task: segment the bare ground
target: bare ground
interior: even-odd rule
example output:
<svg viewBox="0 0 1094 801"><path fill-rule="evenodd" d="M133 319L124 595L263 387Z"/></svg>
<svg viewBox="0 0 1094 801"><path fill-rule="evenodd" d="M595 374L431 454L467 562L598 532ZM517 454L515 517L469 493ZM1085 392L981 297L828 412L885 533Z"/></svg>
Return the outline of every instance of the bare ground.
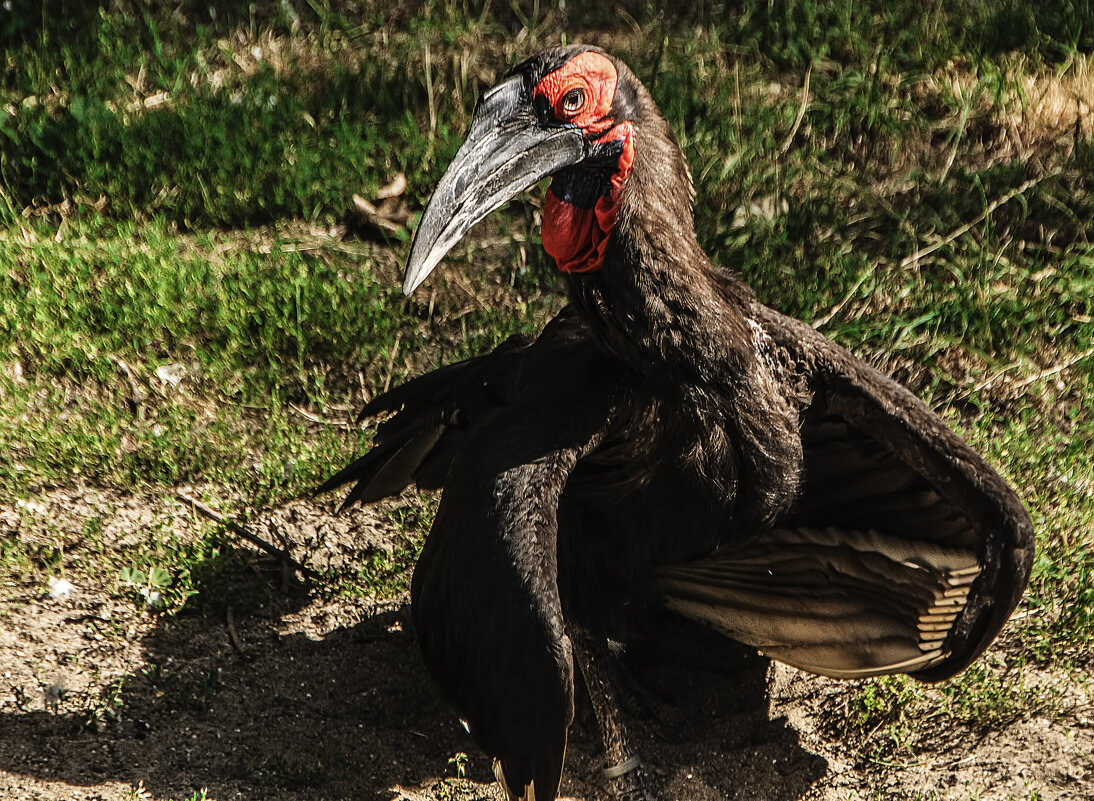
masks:
<svg viewBox="0 0 1094 801"><path fill-rule="evenodd" d="M0 799L188 799L205 788L211 799L498 799L490 768L442 703L418 658L405 598L321 597L263 557L246 558L247 570L226 574L228 603L206 603L199 594L179 614L155 614L117 580L116 571L92 570L84 524L94 516L103 523L95 542L124 562L125 549L149 536L187 540L204 524L173 498L124 496L87 488L50 491L33 503L0 504L0 535L18 531L25 541L40 537L63 554L63 575L76 589L53 598L40 573L0 577ZM647 668L636 709L636 741L654 785L669 799L764 799L768 801L844 801L848 799L1094 799L1094 717L1084 683L1062 673L1030 670L1030 680L1055 686L1063 702L1042 716L1032 713L1004 727L980 732L943 717L924 717L905 751L878 750L879 733L855 731L846 718L852 684L819 679L754 656L721 670ZM335 519L330 504L299 500L252 521L256 531L275 540L278 530L296 544L296 555L319 567L346 563L392 543L397 535L387 516L362 509ZM603 799L596 731L588 709L579 705L562 792L575 799ZM467 752L466 777L458 777L456 755Z"/></svg>

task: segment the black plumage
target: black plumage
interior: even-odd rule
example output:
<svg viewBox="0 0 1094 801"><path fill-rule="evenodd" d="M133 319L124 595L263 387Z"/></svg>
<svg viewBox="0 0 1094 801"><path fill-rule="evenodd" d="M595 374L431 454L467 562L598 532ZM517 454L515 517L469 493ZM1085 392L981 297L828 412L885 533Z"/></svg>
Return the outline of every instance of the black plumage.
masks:
<svg viewBox="0 0 1094 801"><path fill-rule="evenodd" d="M1033 543L1030 521L1018 498L994 470L907 390L806 326L763 306L737 277L710 264L694 236L691 179L675 138L647 92L625 66L592 47L546 50L521 65L481 102L467 142L437 189L415 241L406 287L413 289L476 219L547 174L559 175L544 238L553 254L571 245L560 237L589 237L568 275L570 303L536 338L512 338L492 353L426 374L373 400L361 415L393 414L378 427L374 449L330 479L322 490L356 481L346 503L376 501L408 486L443 487L442 501L413 576L412 612L425 663L481 747L495 759L511 797L551 799L557 791L572 716L575 655L589 680L606 639L627 644L649 609L670 609L801 668L839 677L904 672L926 681L944 678L966 667L995 637L1020 598L1031 566ZM610 758L621 761L626 751L607 711L600 717Z"/></svg>

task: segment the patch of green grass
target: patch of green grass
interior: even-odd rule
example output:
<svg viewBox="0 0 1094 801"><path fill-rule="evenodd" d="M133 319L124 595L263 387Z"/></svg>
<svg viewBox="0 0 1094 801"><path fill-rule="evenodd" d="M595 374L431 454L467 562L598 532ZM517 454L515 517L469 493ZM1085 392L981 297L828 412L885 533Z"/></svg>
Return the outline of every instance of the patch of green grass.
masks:
<svg viewBox="0 0 1094 801"><path fill-rule="evenodd" d="M327 414L332 404L343 410L349 390L375 392L407 375L407 359L419 350L427 335L416 319L403 313L393 270L365 252L342 253L336 239L307 252L283 242L248 245L218 235L180 238L158 223L103 231L94 225L71 223L62 246L42 234L28 245L16 231L0 238L0 358L10 367L0 378L0 462L6 465L0 484L16 494L43 482L64 483L76 477L134 487L146 482L168 484L214 478L236 484L259 504L300 492L321 479L334 461L362 444L358 435L312 424L292 407ZM511 332L531 326L534 309L511 315L484 306L462 316L448 340L455 357L495 344ZM337 421L346 417L345 411L330 410Z"/></svg>
<svg viewBox="0 0 1094 801"><path fill-rule="evenodd" d="M1094 648L1094 523L1094 412L1091 406L1092 365L1087 365L1070 387L1053 388L1052 395L1057 401L1055 413L1046 415L1041 410L1025 409L1019 416L994 426L990 421L970 437L1019 489L1026 501L1038 535L1038 551L1025 601L1031 615L1021 630L1033 657L1057 664L1082 664Z"/></svg>
<svg viewBox="0 0 1094 801"><path fill-rule="evenodd" d="M257 29L252 10L228 8L219 16L132 13L121 3L89 20L88 29L55 49L41 47L53 30L25 31L7 57L18 67L0 94L0 178L9 215L25 207L53 208L66 201L85 210L103 199L111 216L120 219L160 217L187 228L259 224L283 217L331 219L344 215L354 192L369 194L397 172L407 173L413 187L426 186L438 175L437 151L447 160L459 143L448 117L423 128L420 121L430 86L451 87L470 105L484 85L470 84L447 57L421 71L421 55L434 31L410 28L394 47L387 47L387 30L327 13L306 15L316 27L305 31L268 19ZM468 33L473 19L465 16L448 31L449 38Z"/></svg>
<svg viewBox="0 0 1094 801"><path fill-rule="evenodd" d="M1055 684L1046 686L1022 665L1006 665L988 655L957 676L937 685L922 685L905 676L889 676L865 681L849 695L847 721L865 736L861 751L869 760L884 763L915 754L922 741L929 741L932 732L943 730L947 724L957 723L974 729L987 730L1003 728L1033 714L1054 718L1070 712L1063 704L1061 687Z"/></svg>
<svg viewBox="0 0 1094 801"><path fill-rule="evenodd" d="M70 98L64 111L35 106L9 118L0 164L0 173L15 190L6 194L11 206L53 206L69 199L85 207L103 198L112 214L122 218L159 216L186 228L261 224L284 216L323 220L345 214L352 193L374 191L380 180L401 171L420 178L422 161L401 162L387 137L395 136L402 141L424 140L424 134L404 112L401 125L377 127L376 110L381 100L360 90L377 85L380 75L337 70L319 89L302 78L278 75L264 66L237 90L181 87L161 108L125 110L99 98ZM442 146L448 153L458 144L450 133Z"/></svg>
<svg viewBox="0 0 1094 801"><path fill-rule="evenodd" d="M377 549L367 554L348 569L329 571L320 592L327 597L338 595L346 597L393 597L409 592L412 573L424 541L424 533L430 529L436 512L438 498L433 494L419 492L415 495L405 492L396 505L386 510L386 516L399 533L391 550Z"/></svg>
<svg viewBox="0 0 1094 801"><path fill-rule="evenodd" d="M278 406L246 418L232 405L204 415L187 403L162 403L148 412L145 419L137 419L126 407L107 402L81 400L66 406L73 390L54 390L29 400L0 439L7 447L12 470L4 480L14 494L47 484L63 485L76 479L135 488L150 484L169 485L206 480L226 481L248 491L256 503L298 493L321 477L332 457L345 456L361 445L360 437L343 435L336 429L325 429L313 436L308 426ZM16 403L30 393L24 387L14 399Z"/></svg>
<svg viewBox="0 0 1094 801"><path fill-rule="evenodd" d="M741 37L782 64L800 66L819 59L830 59L843 63L860 60L874 53L888 52L901 70L914 72L959 56L996 57L1016 50L1043 61L1056 61L1076 51L1094 49L1094 13L1087 4L1073 0L1056 0L1039 4L1002 0L962 5L898 3L875 0L864 2L803 2L744 4Z"/></svg>
<svg viewBox="0 0 1094 801"><path fill-rule="evenodd" d="M1029 676L1021 667L1004 668L989 658L980 660L965 671L939 688L939 713L981 729L996 729L1004 727L1028 716L1039 715L1054 717L1062 711L1060 699L1061 691L1058 686L1041 686L1037 678Z"/></svg>
<svg viewBox="0 0 1094 801"><path fill-rule="evenodd" d="M194 372L247 403L251 391L263 392L296 380L311 390L323 380L319 371L308 372L309 365L375 358L378 349L390 344L400 323L393 307L394 287L381 285L369 270L369 259L359 266L323 253L309 254L270 244L271 253L232 249L229 243L210 237L182 241L161 225L121 226L114 232L97 234L76 223L66 226L63 248L45 235L29 245L12 236L0 238L0 298L0 351L21 360L23 376L43 375L106 382L119 373L118 357L150 373L182 356L188 364L190 385Z"/></svg>

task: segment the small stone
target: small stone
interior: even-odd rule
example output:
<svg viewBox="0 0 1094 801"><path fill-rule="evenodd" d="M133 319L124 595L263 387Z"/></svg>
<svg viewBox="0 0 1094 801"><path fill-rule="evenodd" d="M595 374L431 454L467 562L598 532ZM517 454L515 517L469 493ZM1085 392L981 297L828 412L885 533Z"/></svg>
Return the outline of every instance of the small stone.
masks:
<svg viewBox="0 0 1094 801"><path fill-rule="evenodd" d="M49 597L58 600L67 598L75 592L75 586L65 578L58 579L54 577L50 577L49 582Z"/></svg>

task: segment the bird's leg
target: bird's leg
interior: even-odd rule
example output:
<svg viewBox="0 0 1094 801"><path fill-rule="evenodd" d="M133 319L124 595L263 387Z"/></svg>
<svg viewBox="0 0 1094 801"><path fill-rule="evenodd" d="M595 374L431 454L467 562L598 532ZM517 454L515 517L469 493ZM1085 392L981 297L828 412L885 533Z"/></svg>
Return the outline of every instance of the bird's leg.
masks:
<svg viewBox="0 0 1094 801"><path fill-rule="evenodd" d="M606 641L578 627L571 627L569 633L575 657L585 682L601 735L607 764L603 774L614 797L619 801L648 801L637 755L628 745L611 658Z"/></svg>

